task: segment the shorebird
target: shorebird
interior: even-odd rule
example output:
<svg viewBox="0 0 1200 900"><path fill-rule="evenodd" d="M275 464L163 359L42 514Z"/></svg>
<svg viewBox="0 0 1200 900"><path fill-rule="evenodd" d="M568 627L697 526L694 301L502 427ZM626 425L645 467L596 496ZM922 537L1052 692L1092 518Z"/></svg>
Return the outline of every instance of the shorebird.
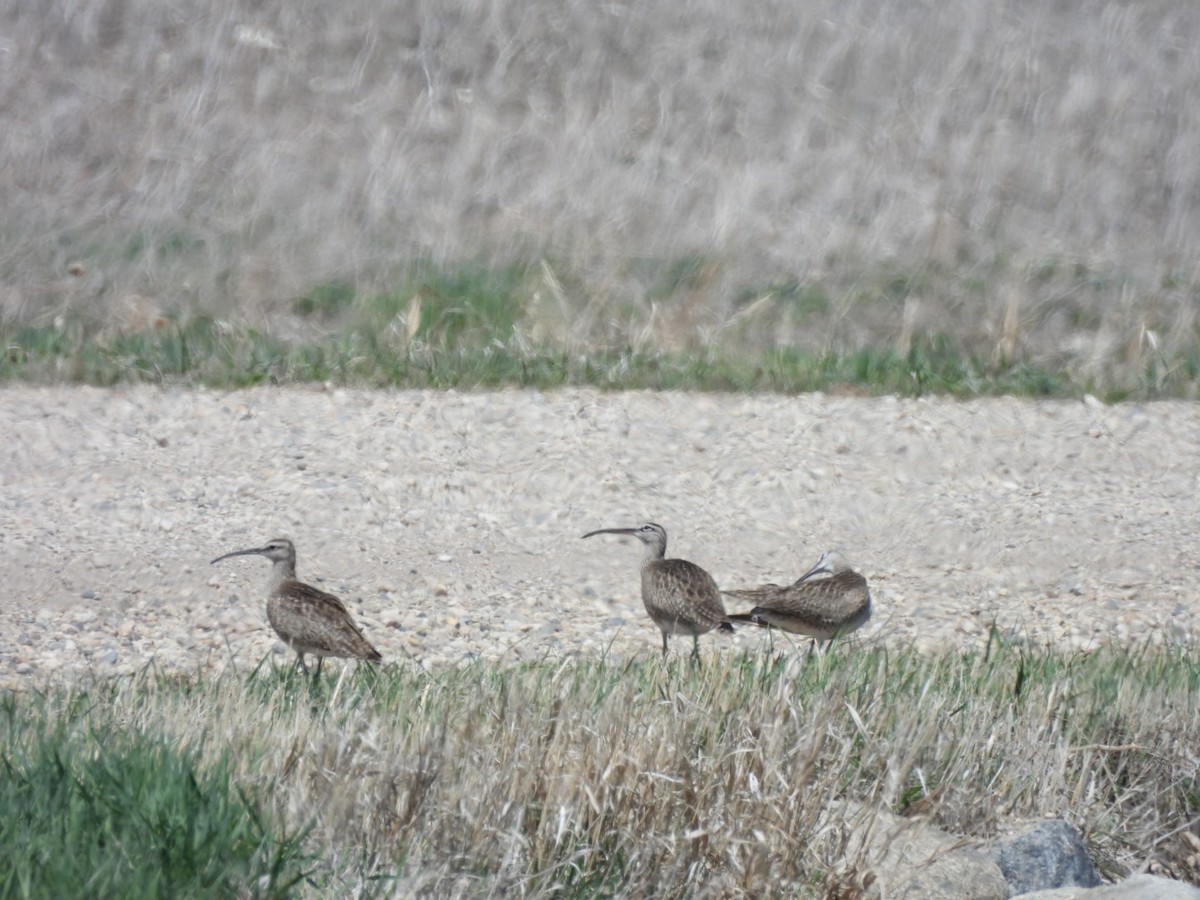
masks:
<svg viewBox="0 0 1200 900"><path fill-rule="evenodd" d="M815 566L791 585L784 588L770 583L757 588L725 591L726 595L757 604L749 612L728 616L734 622L750 622L812 637L819 642L825 642L858 629L869 620L871 613L870 595L865 577L853 570L841 552L831 550L822 554ZM830 577L809 581L817 574L826 574Z"/></svg>
<svg viewBox="0 0 1200 900"><path fill-rule="evenodd" d="M665 558L667 535L660 525L648 523L637 528L599 529L583 535L585 539L597 534L619 534L637 537L646 547L641 566L642 598L646 611L662 632L664 658L668 651L668 636L672 634L692 635L694 644L693 655L698 656L698 637L716 628L734 631L724 609L720 591L712 577L702 568L686 560Z"/></svg>
<svg viewBox="0 0 1200 900"><path fill-rule="evenodd" d="M341 600L335 596L296 579L296 550L290 540L276 537L261 547L231 552L212 560L213 564L232 557L246 555L262 555L273 563L269 584L267 614L271 625L281 639L298 654L297 666L307 671L304 659L306 652L318 656L316 675L320 673L324 657L363 659L374 663L383 658L365 638Z"/></svg>

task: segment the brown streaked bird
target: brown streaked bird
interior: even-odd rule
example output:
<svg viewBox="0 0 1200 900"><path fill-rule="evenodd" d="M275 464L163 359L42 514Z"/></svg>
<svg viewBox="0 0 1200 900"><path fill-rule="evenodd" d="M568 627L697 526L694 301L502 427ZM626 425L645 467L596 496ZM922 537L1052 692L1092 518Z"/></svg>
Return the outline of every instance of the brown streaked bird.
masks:
<svg viewBox="0 0 1200 900"><path fill-rule="evenodd" d="M583 535L585 539L597 534L617 534L637 537L646 547L641 566L642 598L646 611L661 631L663 639L662 650L665 658L668 650L668 636L672 634L692 635L694 644L693 655L698 656L698 637L716 628L734 631L721 600L721 593L712 577L702 568L686 560L665 558L667 535L660 525L648 523L637 528L599 529Z"/></svg>
<svg viewBox="0 0 1200 900"><path fill-rule="evenodd" d="M790 586L766 585L757 588L725 591L726 595L757 604L747 613L729 615L734 622L750 622L812 637L819 642L827 642L838 636L847 634L863 626L871 617L871 602L866 578L855 571L840 552L831 550L822 554L815 566ZM830 577L812 580L817 574L826 574Z"/></svg>
<svg viewBox="0 0 1200 900"><path fill-rule="evenodd" d="M355 658L377 663L383 658L365 638L341 599L296 579L296 550L291 541L283 538L274 538L261 547L231 552L212 560L213 564L232 557L246 555L262 555L273 563L269 584L266 615L281 640L298 653L297 666L307 671L304 659L306 652L318 656L316 672L318 676L324 657Z"/></svg>

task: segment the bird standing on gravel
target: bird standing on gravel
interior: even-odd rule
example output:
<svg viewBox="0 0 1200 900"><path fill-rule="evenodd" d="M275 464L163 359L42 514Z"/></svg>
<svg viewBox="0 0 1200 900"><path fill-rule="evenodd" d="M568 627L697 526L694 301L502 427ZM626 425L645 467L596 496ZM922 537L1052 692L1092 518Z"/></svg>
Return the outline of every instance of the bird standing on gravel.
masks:
<svg viewBox="0 0 1200 900"><path fill-rule="evenodd" d="M749 612L731 615L733 621L754 623L812 637L819 642L826 642L862 627L871 617L871 602L866 578L855 571L840 552L831 550L823 553L815 565L792 585L783 587L769 583L757 588L724 591L726 595L757 604ZM809 580L820 574L828 574L827 578Z"/></svg>
<svg viewBox="0 0 1200 900"><path fill-rule="evenodd" d="M667 536L660 524L648 523L638 528L598 529L582 536L586 538L603 533L635 536L645 545L645 554L641 564L642 599L647 612L663 634L662 652L665 658L668 650L668 636L672 634L692 635L693 639L693 656L698 656L698 636L717 628L734 631L721 600L721 592L710 575L697 565L683 559L665 559Z"/></svg>
<svg viewBox="0 0 1200 900"><path fill-rule="evenodd" d="M232 557L246 555L262 555L273 563L269 584L267 614L271 625L281 639L298 654L297 667L308 671L303 658L307 652L319 657L315 675L319 675L324 657L355 658L378 663L382 658L378 651L368 642L339 598L296 579L296 556L294 546L290 540L275 537L262 547L231 552L212 560L213 564Z"/></svg>

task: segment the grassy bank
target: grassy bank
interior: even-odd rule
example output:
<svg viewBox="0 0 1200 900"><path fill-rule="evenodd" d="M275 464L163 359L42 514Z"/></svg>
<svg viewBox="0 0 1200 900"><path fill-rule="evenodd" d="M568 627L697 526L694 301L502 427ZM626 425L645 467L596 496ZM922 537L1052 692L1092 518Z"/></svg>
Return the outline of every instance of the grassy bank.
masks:
<svg viewBox="0 0 1200 900"><path fill-rule="evenodd" d="M665 665L651 654L628 661L573 660L517 666L489 663L423 673L401 667L328 674L320 683L263 668L250 678L165 679L150 673L89 688L8 697L0 708L7 811L0 827L24 829L63 865L45 871L44 894L74 886L100 835L110 857L137 840L159 846L177 822L220 822L241 851L230 872L213 871L203 842L190 858L194 879L251 878L263 894L292 881L312 896L433 892L445 897L519 890L524 896L687 895L697 891L820 895L858 883L873 865L868 853L847 853L847 837L866 826L854 800L929 819L953 832L985 837L1011 818L1062 815L1082 829L1100 870L1114 876L1147 863L1195 881L1187 839L1200 798L1193 770L1200 751L1200 666L1176 649L1067 655L993 645L989 653L935 658L842 646L832 655L705 656L697 667L680 656ZM42 821L12 796L18 789L75 810L78 803L58 789L66 772L81 785L156 783L163 794L186 782L166 820L125 808L110 788L91 796L92 816L123 825L98 831L80 814ZM4 895L19 893L11 878Z"/></svg>
<svg viewBox="0 0 1200 900"><path fill-rule="evenodd" d="M1200 360L1200 217L1195 88L1200 72L1200 9L1188 1L1044 5L1026 0L966 0L952 9L908 0L706 3L680 8L573 0L454 0L422 6L268 0L250 7L176 9L148 0L19 0L0 11L4 59L21 76L0 92L6 177L0 183L0 329L4 378L101 382L184 379L216 384L308 380L407 385L558 384L794 391L849 385L868 392L1196 397Z"/></svg>

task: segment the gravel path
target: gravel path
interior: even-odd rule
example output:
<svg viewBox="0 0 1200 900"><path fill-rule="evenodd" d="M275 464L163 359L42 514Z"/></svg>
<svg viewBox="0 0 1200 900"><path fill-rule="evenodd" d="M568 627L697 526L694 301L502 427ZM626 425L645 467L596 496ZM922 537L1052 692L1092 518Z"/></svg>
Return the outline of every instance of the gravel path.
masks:
<svg viewBox="0 0 1200 900"><path fill-rule="evenodd" d="M23 687L59 675L125 673L154 661L165 669L252 667L268 652L284 653L265 620L266 561L250 556L210 566L210 558L282 535L297 542L300 576L343 597L385 659L436 665L481 655L519 659L579 653L656 653L659 635L641 609L637 568L641 546L618 538L578 539L587 530L659 521L671 537L669 555L692 559L727 587L794 579L825 549L839 547L871 582L876 614L860 638L937 650L979 643L992 622L1029 640L1085 647L1104 641L1196 641L1200 636L1198 517L1200 407L1186 403L1104 406L1094 402L971 401L626 393L592 391L459 393L284 389L236 391L17 387L0 388L0 428L7 437L0 476L0 560L5 584L0 614L0 687ZM705 645L762 646L762 634L747 630L704 637Z"/></svg>

